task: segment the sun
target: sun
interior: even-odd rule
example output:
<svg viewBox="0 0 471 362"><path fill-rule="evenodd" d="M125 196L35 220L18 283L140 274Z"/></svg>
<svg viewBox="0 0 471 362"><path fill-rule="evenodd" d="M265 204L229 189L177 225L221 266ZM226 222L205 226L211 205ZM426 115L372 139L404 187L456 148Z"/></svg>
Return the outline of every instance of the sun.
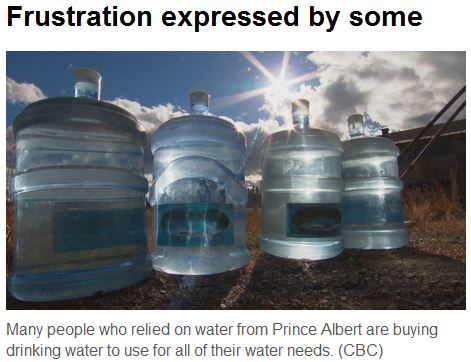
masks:
<svg viewBox="0 0 471 362"><path fill-rule="evenodd" d="M220 109L264 94L270 94L280 99L291 99L293 95L290 90L290 87L318 77L319 73L315 71L303 74L294 78L287 79L287 73L290 56L290 52L284 52L278 75L276 76L274 71L268 70L251 52L242 52L241 54L250 64L264 75L270 83L266 86L250 90L244 92L226 96L220 98L218 102Z"/></svg>
<svg viewBox="0 0 471 362"><path fill-rule="evenodd" d="M284 77L280 77L272 80L272 82L268 89L268 92L281 99L286 98L290 98L289 81L287 81Z"/></svg>

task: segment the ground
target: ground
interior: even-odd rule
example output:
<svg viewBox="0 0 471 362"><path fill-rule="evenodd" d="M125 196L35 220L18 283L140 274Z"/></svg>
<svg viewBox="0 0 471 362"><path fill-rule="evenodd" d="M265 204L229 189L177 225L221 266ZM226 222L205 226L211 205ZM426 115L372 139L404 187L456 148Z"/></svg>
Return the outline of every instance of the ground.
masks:
<svg viewBox="0 0 471 362"><path fill-rule="evenodd" d="M346 251L336 258L322 261L293 260L271 256L258 249L260 210L248 210L250 261L246 268L211 276L177 276L154 272L150 279L120 291L77 300L43 303L24 303L7 296L7 309L465 309L466 268L465 261L465 218L408 225L411 240L409 248L380 251Z"/></svg>

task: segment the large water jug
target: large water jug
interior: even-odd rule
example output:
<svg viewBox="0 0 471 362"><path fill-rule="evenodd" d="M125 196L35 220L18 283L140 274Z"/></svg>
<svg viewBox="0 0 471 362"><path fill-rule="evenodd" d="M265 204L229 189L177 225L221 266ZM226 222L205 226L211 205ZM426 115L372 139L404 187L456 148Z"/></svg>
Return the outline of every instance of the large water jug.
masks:
<svg viewBox="0 0 471 362"><path fill-rule="evenodd" d="M284 257L316 260L334 257L342 252L343 246L341 235L341 201L343 187L341 173L342 144L338 136L330 132L309 127L309 102L305 100L297 100L292 104L293 128L275 133L266 138L263 152L262 175L262 231L261 248L272 255Z"/></svg>
<svg viewBox="0 0 471 362"><path fill-rule="evenodd" d="M370 249L388 249L406 246L408 242L408 235L403 223L403 210L401 194L402 184L398 177L398 169L397 158L400 152L391 139L380 137L364 137L363 115L358 114L348 117L349 132L351 139L344 142L343 175L345 186L342 209L343 214L342 225L345 248Z"/></svg>
<svg viewBox="0 0 471 362"><path fill-rule="evenodd" d="M154 242L153 261L154 269L174 274L199 275L213 274L243 267L248 261L248 251L246 247L246 232L245 209L247 198L245 183L245 160L246 142L244 136L228 121L209 115L209 96L204 91L192 92L190 100L192 114L172 119L162 124L152 137L152 151L154 155L154 176L151 194L151 201L154 207Z"/></svg>
<svg viewBox="0 0 471 362"><path fill-rule="evenodd" d="M122 288L146 278L152 271L150 260L147 255L145 197L147 189L147 182L143 175L143 155L145 134L139 130L135 117L118 107L92 98L88 91L88 97L69 97L45 99L29 105L14 120L13 127L16 140L16 174L12 183L15 202L15 231L14 271L9 279L8 287L12 295L21 300L34 301L45 301L77 298Z"/></svg>

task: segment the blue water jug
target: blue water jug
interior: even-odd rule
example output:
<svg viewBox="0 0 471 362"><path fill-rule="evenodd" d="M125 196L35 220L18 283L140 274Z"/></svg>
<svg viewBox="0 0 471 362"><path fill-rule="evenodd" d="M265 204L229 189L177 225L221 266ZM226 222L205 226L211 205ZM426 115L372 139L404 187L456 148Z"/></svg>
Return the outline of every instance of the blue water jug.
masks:
<svg viewBox="0 0 471 362"><path fill-rule="evenodd" d="M247 192L245 186L245 161L246 143L245 138L231 122L209 115L209 95L201 90L191 93L191 114L169 120L161 125L152 137L152 150L154 157L154 173L151 197L154 213L154 238L153 265L156 270L174 274L203 275L218 273L243 267L248 261L248 251L246 247L246 229L245 208L247 201Z"/></svg>
<svg viewBox="0 0 471 362"><path fill-rule="evenodd" d="M318 260L334 257L343 251L341 232L341 203L343 186L341 172L342 145L338 136L331 132L309 127L309 101L301 99L292 103L293 129L278 131L266 138L263 150L262 175L262 229L261 248L268 253L276 256L292 258Z"/></svg>
<svg viewBox="0 0 471 362"><path fill-rule="evenodd" d="M145 196L147 191L147 182L143 174L145 134L140 130L134 116L120 108L89 97L69 97L45 99L29 105L14 120L13 127L16 140L16 174L12 183L15 204L14 229L15 240L14 269L8 283L9 292L18 299L29 301L46 301L77 298L118 289L131 285L149 276L152 270L147 253Z"/></svg>
<svg viewBox="0 0 471 362"><path fill-rule="evenodd" d="M364 137L363 115L359 114L348 117L349 132L351 139L344 142L343 169L343 176L345 185L342 208L343 212L342 227L345 248L366 249L388 249L402 247L408 245L408 235L403 222L403 209L401 193L403 184L398 177L398 167L397 158L400 152L392 140L382 137Z"/></svg>

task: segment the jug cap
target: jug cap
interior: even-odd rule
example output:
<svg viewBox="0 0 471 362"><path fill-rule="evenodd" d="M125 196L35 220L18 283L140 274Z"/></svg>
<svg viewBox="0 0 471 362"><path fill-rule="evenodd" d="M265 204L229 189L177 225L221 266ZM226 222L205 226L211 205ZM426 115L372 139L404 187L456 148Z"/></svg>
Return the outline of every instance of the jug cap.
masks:
<svg viewBox="0 0 471 362"><path fill-rule="evenodd" d="M310 104L308 100L304 99L298 99L293 102L292 103L292 110L293 124L295 128L303 128L308 127L309 123L309 106Z"/></svg>
<svg viewBox="0 0 471 362"><path fill-rule="evenodd" d="M364 135L364 118L362 114L351 114L347 119L349 134L351 138L356 138L363 137Z"/></svg>
<svg viewBox="0 0 471 362"><path fill-rule="evenodd" d="M95 70L91 68L78 68L74 70L75 82L75 88L74 86L75 93L75 97L80 97L89 98L93 99L100 100L101 94L101 82L102 78L100 74Z"/></svg>
<svg viewBox="0 0 471 362"><path fill-rule="evenodd" d="M197 91L193 91L190 95L190 106L192 113L201 113L203 114L209 112L210 96L206 91L202 90L195 90Z"/></svg>

